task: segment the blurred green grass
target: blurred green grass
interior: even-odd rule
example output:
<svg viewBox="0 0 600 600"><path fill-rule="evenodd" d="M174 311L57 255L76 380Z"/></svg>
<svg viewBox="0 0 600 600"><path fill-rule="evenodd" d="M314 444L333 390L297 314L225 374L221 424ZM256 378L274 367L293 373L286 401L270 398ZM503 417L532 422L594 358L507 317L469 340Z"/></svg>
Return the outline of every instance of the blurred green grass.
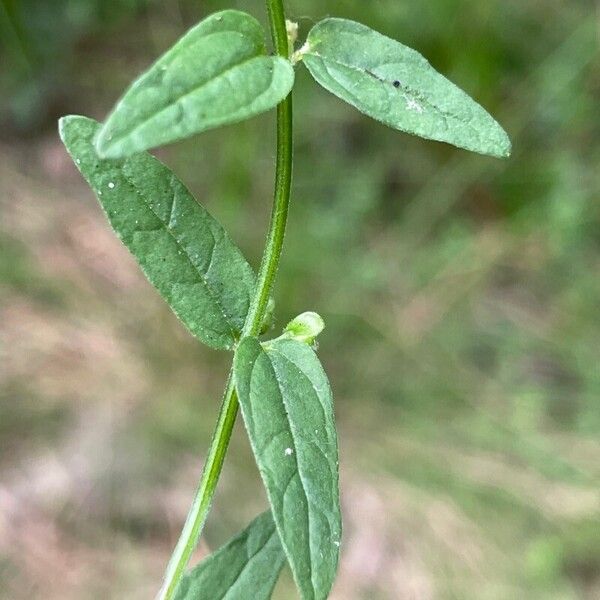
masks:
<svg viewBox="0 0 600 600"><path fill-rule="evenodd" d="M370 121L316 87L300 68L296 90L296 159L293 205L277 292L277 330L299 311L318 310L327 320L319 352L334 385L341 441L346 543L335 598L575 599L600 596L600 316L599 118L600 78L596 10L589 1L435 1L424 3L296 0L287 3L289 15L300 22L301 36L325 14L357 19L412 46L497 116L513 139L514 157L502 163L396 133ZM6 92L0 100L0 465L0 596L11 598L149 597L156 589L194 488L216 415L229 357L207 351L191 340L145 282L107 227L92 197L67 161L54 133L54 117L69 111L102 118L129 80L199 18L224 6L221 2L128 2L3 0L20 15L20 29L36 60L30 70L16 44L4 48L0 80ZM161 150L160 154L231 233L255 265L259 259L272 193L273 115L266 116ZM215 548L265 504L242 429L238 427L205 539ZM229 3L264 18L260 1ZM289 577L280 584L279 598L291 597Z"/></svg>

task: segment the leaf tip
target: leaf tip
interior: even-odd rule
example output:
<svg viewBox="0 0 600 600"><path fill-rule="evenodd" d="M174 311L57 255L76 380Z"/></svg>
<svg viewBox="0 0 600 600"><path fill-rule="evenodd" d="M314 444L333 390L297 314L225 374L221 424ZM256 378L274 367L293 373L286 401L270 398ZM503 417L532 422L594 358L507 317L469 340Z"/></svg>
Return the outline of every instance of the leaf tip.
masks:
<svg viewBox="0 0 600 600"><path fill-rule="evenodd" d="M507 134L505 134L506 136L506 140L502 153L500 157L503 158L508 158L511 156L512 152L512 144Z"/></svg>
<svg viewBox="0 0 600 600"><path fill-rule="evenodd" d="M472 151L495 158L503 159L510 158L512 151L512 143L507 133L497 121L493 120L492 126L487 129L488 133L488 138L485 143L476 145L475 147L466 148Z"/></svg>
<svg viewBox="0 0 600 600"><path fill-rule="evenodd" d="M496 157L506 159L504 158L509 158L512 152L512 144L510 139L506 131L497 123L496 123L498 131L498 137L497 152L493 153Z"/></svg>
<svg viewBox="0 0 600 600"><path fill-rule="evenodd" d="M67 115L62 117L58 121L58 129L59 135L64 144L65 138L70 124L76 119L79 118L77 115Z"/></svg>
<svg viewBox="0 0 600 600"><path fill-rule="evenodd" d="M76 139L81 137L85 137L97 124L94 120L84 116L78 115L68 115L61 117L58 121L58 129L59 137L71 155L73 144Z"/></svg>

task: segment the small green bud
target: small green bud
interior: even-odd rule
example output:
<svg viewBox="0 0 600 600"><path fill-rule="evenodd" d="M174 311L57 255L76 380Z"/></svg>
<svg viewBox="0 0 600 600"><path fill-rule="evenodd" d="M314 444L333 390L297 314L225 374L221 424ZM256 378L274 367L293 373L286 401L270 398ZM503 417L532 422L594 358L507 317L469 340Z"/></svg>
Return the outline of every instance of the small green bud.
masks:
<svg viewBox="0 0 600 600"><path fill-rule="evenodd" d="M289 338L311 345L315 342L316 337L322 332L325 326L324 322L321 316L317 313L308 311L301 314L288 323L284 330L283 337Z"/></svg>

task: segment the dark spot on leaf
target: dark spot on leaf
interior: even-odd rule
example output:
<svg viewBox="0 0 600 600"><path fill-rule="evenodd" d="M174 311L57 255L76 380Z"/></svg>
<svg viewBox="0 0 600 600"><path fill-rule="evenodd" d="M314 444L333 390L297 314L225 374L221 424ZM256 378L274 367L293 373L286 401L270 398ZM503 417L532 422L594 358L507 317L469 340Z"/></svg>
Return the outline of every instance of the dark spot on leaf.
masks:
<svg viewBox="0 0 600 600"><path fill-rule="evenodd" d="M395 80L393 83L393 85L395 88L399 88L401 86L401 82L399 80Z"/></svg>
<svg viewBox="0 0 600 600"><path fill-rule="evenodd" d="M378 80L379 81L383 82L383 79L382 79L376 75L376 74L371 71L367 69L365 72L372 77Z"/></svg>

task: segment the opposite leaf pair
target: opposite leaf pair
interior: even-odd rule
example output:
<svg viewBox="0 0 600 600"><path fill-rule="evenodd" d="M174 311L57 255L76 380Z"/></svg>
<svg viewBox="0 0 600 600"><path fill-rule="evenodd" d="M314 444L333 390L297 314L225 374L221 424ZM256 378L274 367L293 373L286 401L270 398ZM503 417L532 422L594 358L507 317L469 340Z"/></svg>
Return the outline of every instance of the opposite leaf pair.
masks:
<svg viewBox="0 0 600 600"><path fill-rule="evenodd" d="M267 56L263 28L251 15L228 9L210 16L192 29L131 86L101 129L96 144L99 155L108 158L118 158L178 140L209 129L243 120L274 107L290 93L294 83L293 65L303 60L318 83L365 114L393 128L426 138L445 142L479 153L502 157L510 155L510 142L505 132L487 112L460 89L434 70L419 53L358 23L343 19L329 18L313 26L303 47L290 57L292 62L278 56Z"/></svg>

